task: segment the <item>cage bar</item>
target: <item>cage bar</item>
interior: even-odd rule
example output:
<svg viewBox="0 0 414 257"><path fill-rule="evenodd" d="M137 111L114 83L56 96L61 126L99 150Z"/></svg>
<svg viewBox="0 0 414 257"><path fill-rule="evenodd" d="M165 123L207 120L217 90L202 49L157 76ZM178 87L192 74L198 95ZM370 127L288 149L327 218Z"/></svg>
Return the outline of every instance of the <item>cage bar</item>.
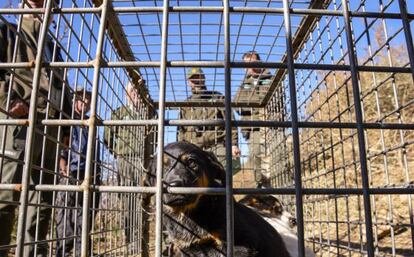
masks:
<svg viewBox="0 0 414 257"><path fill-rule="evenodd" d="M235 256L233 199L237 200L246 195L271 195L279 199L288 213L297 219L291 235L297 238L297 256L308 256L309 250L317 256L411 256L414 249L413 183L414 157L413 85L414 81L413 9L407 0L348 1L344 0L208 0L98 0L44 1L43 6L29 6L31 1L8 0L0 5L0 216L4 231L0 239L0 256L52 256L66 253L75 256L164 256L169 244L162 224L164 215L163 198L165 194L226 195L226 256ZM225 162L226 188L172 187L163 183L165 145L177 140L184 129L193 129L200 134L214 134L213 147L203 146ZM254 86L249 95L240 95L250 69L260 70L260 76L270 74L270 82L263 87ZM202 68L207 86L195 100L188 80L189 68ZM157 163L156 186L143 184L152 158ZM245 61L242 54L249 51L257 52L262 60ZM234 134L241 153L238 164L232 155ZM15 111L17 102L26 108L23 115ZM31 24L36 32L28 36L27 26ZM208 112L225 113L221 116L207 116ZM191 118L183 118L182 111L191 112ZM264 187L258 173L267 179ZM32 53L22 58L21 51ZM83 111L89 103L91 111ZM245 112L256 114L246 118ZM209 97L212 91L218 99Z"/></svg>

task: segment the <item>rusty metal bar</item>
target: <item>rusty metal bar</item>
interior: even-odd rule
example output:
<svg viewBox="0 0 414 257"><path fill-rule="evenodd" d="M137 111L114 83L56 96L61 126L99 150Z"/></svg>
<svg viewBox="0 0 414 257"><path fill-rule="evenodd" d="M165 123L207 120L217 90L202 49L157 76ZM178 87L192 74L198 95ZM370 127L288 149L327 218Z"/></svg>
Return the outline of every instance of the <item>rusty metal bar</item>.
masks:
<svg viewBox="0 0 414 257"><path fill-rule="evenodd" d="M83 204L82 209L83 213L82 220L82 226L81 237L82 241L81 248L81 255L87 257L89 245L89 229L90 215L89 208L91 200L91 193L89 189L92 181L94 153L95 149L96 127L98 108L97 102L98 102L98 89L100 81L101 69L101 65L103 58L102 52L103 48L105 31L105 26L107 19L109 0L103 0L101 7L102 10L100 19L99 30L97 41L97 47L96 56L94 62L93 84L92 89L90 118L88 126L87 150L85 164L86 162L84 180L82 184L83 188Z"/></svg>
<svg viewBox="0 0 414 257"><path fill-rule="evenodd" d="M51 12L53 5L53 0L47 0L44 17L44 22L42 26L38 43L38 51L36 55L32 91L30 102L29 113L28 117L29 123L26 142L28 142L28 145L25 151L24 162L25 163L22 176L22 191L20 197L20 204L18 217L17 234L17 239L16 256L20 257L24 257L24 238L26 227L26 219L28 204L28 198L30 178L32 166L34 143L35 131L37 115L37 103L40 85L41 67L46 40L47 39L48 23L51 18Z"/></svg>
<svg viewBox="0 0 414 257"><path fill-rule="evenodd" d="M89 189L92 192L130 193L151 194L156 193L156 187L130 186L97 186L91 185ZM363 195L365 189L361 188L303 188L302 191L303 195ZM163 193L178 194L197 194L220 195L225 195L226 191L225 188L213 188L191 187L167 187L163 189ZM272 188L233 188L233 195L256 194L269 194L292 195L296 194L295 188L281 188L276 187ZM389 187L379 188L370 188L369 191L371 195L382 195L391 194L396 195L400 194L405 195L414 195L414 187L411 185L404 186ZM42 191L56 191L79 192L83 192L85 186L65 185L35 185L30 187L31 190ZM0 184L0 190L7 191L16 191L18 192L22 190L21 184Z"/></svg>
<svg viewBox="0 0 414 257"><path fill-rule="evenodd" d="M159 89L160 99L158 107L158 130L157 153L156 168L157 166L156 175L156 219L155 230L156 234L155 239L155 257L162 257L162 214L163 216L162 199L163 195L162 189L163 185L162 181L163 177L164 143L164 134L165 112L165 102L166 84L167 62L168 40L169 14L169 0L164 0L163 3L162 26L160 69L160 87Z"/></svg>

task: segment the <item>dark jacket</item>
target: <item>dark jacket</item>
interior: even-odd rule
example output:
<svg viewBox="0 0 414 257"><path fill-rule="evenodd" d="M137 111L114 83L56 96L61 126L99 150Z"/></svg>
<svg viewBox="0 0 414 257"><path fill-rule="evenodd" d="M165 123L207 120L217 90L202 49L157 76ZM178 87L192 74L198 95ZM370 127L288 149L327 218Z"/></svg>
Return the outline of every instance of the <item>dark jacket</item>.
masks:
<svg viewBox="0 0 414 257"><path fill-rule="evenodd" d="M37 105L38 114L44 114L39 117L47 116L51 118L58 118L59 111L62 98L64 103L63 110L68 116L71 112L71 104L69 95L67 89L65 95L62 95L62 90L64 85L63 76L64 69L53 69L52 73L50 68L42 68L41 72ZM17 49L15 63L24 62L35 62L38 47L37 42L40 32L41 22L36 19L28 18L22 18L21 35ZM34 68L24 68L22 69L16 69L10 96L11 101L18 99L23 100L29 105L32 92L32 88L34 72ZM14 29L18 30L15 24L7 24L0 22L0 62L5 62L12 63L16 37ZM11 75L10 71L5 69L0 69L0 107L6 110L6 105L9 94L10 77ZM54 43L51 38L47 37L45 45L43 60L52 62ZM55 53L54 61L63 61L58 46ZM46 115L46 108L48 101L50 105L49 113Z"/></svg>

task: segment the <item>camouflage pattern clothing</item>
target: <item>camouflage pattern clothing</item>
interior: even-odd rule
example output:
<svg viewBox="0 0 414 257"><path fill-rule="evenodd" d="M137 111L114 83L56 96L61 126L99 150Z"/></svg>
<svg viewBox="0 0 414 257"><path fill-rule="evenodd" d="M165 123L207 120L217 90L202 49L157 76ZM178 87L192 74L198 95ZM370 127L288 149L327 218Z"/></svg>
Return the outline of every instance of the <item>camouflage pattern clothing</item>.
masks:
<svg viewBox="0 0 414 257"><path fill-rule="evenodd" d="M213 126L182 126L178 128L178 140L190 142L204 149L205 150L214 152L219 160L225 168L226 163L225 156L225 127L218 127L211 125ZM180 109L180 120L225 120L225 113L224 108L209 108L185 107ZM202 91L199 93L195 93L187 99L189 102L194 101L211 101L224 100L224 96L220 93L215 91ZM233 163L233 174L240 170L240 158L233 158L232 165ZM237 129L233 127L232 140L232 146L238 146L238 136Z"/></svg>
<svg viewBox="0 0 414 257"><path fill-rule="evenodd" d="M246 75L235 97L235 102L244 103L260 103L268 91L271 84L273 80L273 77L268 70L264 70L261 74L253 75ZM251 108L245 107L241 108L237 111L241 118L241 120L264 120L264 113L263 108ZM249 133L253 128L242 128L243 135L247 140L249 137Z"/></svg>
<svg viewBox="0 0 414 257"><path fill-rule="evenodd" d="M258 183L262 183L265 179L262 175L268 176L268 172L264 170L263 163L265 152L265 142L264 131L256 127L243 127L241 130L243 136L247 142L249 151L248 167L247 168L255 171L255 178ZM247 74L235 97L235 102L247 103L260 103L268 91L273 79L273 77L268 70L264 70L262 73L253 75ZM249 108L245 107L239 109L238 112L241 120L265 120L264 108Z"/></svg>
<svg viewBox="0 0 414 257"><path fill-rule="evenodd" d="M12 60L16 39L16 33L7 25L0 22L0 62L34 62L37 54L41 23L38 19L24 17L22 21L20 41L18 41L16 59ZM5 133L6 137L0 136L0 143L5 148L0 150L1 155L0 162L1 183L21 183L23 168L22 162L24 158L27 128L19 126L0 126L0 135ZM63 82L63 69L54 69L52 74L50 68L42 68L40 77L39 94L37 101L37 124L46 117L54 119L59 118L59 112L62 99L64 103L63 111L67 114L71 113L71 104L67 95L62 96ZM28 198L29 205L27 211L25 237L26 242L42 241L46 238L52 209L46 206L52 205L52 192L41 192L30 190ZM32 92L32 83L34 75L34 68L26 68L24 69L15 69L15 75L9 95L11 73L5 69L0 70L0 108L6 111L8 98L12 101L21 100L29 106ZM15 217L15 212L17 205L13 204L19 201L19 193L12 191L0 191L0 222L2 226L0 237L0 245L9 245ZM33 147L33 165L52 171L55 170L56 157L56 143L51 140L47 139L44 147ZM41 173L36 169L32 169L30 177L30 185L45 184L53 184L53 175L48 172ZM28 245L24 247L24 256L34 256L35 248L38 256L47 256L47 243L35 245ZM45 43L43 60L52 62L54 44L49 36ZM47 127L46 132L48 136L56 139L58 130L56 126ZM34 138L34 145L43 146L44 137L36 132ZM60 51L58 47L54 61L61 61ZM7 119L8 115L0 111L0 119ZM0 251L0 257L7 256L7 249ZM45 127L41 125L37 125L36 131L44 131ZM48 114L46 107L49 100L49 109ZM40 207L34 207L33 204L40 204ZM12 25L15 29L17 25ZM42 155L44 159L42 164Z"/></svg>
<svg viewBox="0 0 414 257"><path fill-rule="evenodd" d="M116 155L121 155L125 156L132 155L138 152L137 139L136 141L137 133L136 127L120 126L108 127L106 126L104 131L105 137L105 143L108 147L111 152ZM128 105L126 106L122 106L117 109L111 113L111 119L116 120L135 120L139 119L138 113L134 107Z"/></svg>
<svg viewBox="0 0 414 257"><path fill-rule="evenodd" d="M139 172L139 169L135 168L139 165L140 160L139 153L140 148L138 134L139 127L129 126L123 126L107 127L106 125L104 132L104 141L110 151L117 160L117 168L118 172L117 177L118 181L118 185L127 186L138 186L141 180ZM123 203L124 210L126 210L124 218L124 231L127 243L132 242L136 236L132 234L136 229L136 212L132 210L139 204L139 198L134 194L119 194L119 197ZM111 119L116 120L135 120L139 119L138 113L134 107L128 105L126 106L122 106L111 113ZM138 242L136 239L134 243Z"/></svg>

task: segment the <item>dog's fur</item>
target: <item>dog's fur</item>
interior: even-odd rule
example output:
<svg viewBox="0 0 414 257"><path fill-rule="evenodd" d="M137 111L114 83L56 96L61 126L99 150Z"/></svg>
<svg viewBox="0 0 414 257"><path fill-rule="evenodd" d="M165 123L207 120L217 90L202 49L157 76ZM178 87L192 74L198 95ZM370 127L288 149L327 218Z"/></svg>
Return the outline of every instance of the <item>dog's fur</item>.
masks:
<svg viewBox="0 0 414 257"><path fill-rule="evenodd" d="M217 257L226 256L226 203L224 195L182 195L164 194L163 200L164 204L164 214L163 223L168 232L169 241L173 243L168 256L194 256ZM185 142L170 143L165 147L163 159L164 165L163 184L167 187L225 187L225 171L214 155L204 151L195 145ZM234 256L243 257L290 257L281 237L275 229L261 217L251 209L233 200L234 204ZM148 185L155 185L155 161L150 166L146 181Z"/></svg>
<svg viewBox="0 0 414 257"><path fill-rule="evenodd" d="M269 195L247 195L238 202L251 208L261 216L272 226L278 231L282 238L288 251L292 257L298 257L298 238L296 234L296 220L290 213L285 210L283 205L281 201L277 198L273 196ZM305 246L305 253L307 257L314 257L315 253L309 248Z"/></svg>

